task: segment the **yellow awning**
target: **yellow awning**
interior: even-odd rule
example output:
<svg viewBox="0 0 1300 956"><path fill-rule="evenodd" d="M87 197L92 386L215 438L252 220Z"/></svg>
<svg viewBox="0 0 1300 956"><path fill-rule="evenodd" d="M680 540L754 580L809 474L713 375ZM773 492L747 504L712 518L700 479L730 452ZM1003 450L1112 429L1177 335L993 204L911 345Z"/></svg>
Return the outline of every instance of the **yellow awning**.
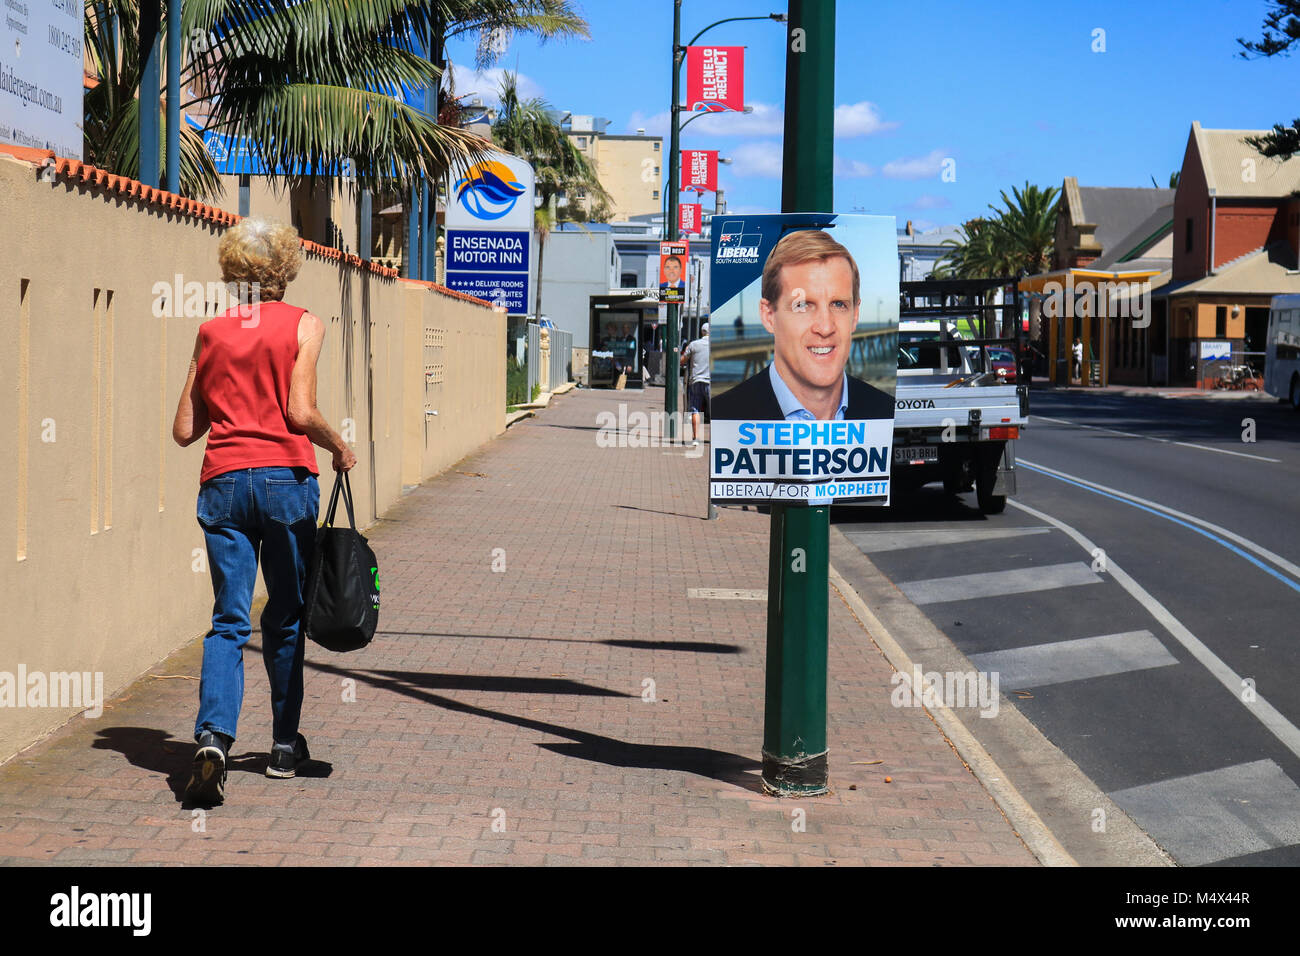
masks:
<svg viewBox="0 0 1300 956"><path fill-rule="evenodd" d="M1081 281L1142 282L1160 274L1161 270L1112 271L1083 268L1074 268L1054 272L1026 277L1018 282L1018 288L1021 292L1042 293L1047 283L1054 282L1064 287L1070 284L1078 285Z"/></svg>

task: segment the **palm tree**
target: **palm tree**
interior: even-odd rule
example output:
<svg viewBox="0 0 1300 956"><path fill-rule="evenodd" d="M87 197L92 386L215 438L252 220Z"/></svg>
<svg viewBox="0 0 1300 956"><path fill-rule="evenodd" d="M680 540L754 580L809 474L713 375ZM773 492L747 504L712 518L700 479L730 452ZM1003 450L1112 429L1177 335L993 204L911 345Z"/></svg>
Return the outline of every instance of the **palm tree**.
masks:
<svg viewBox="0 0 1300 956"><path fill-rule="evenodd" d="M500 110L492 129L493 139L500 148L529 161L534 168L538 201L534 218L534 230L538 239L538 274L536 286L536 314L540 317L543 254L546 240L559 218L557 201L561 196L570 197L584 190L596 204L607 204L611 199L600 183L592 164L560 127L550 106L541 98L520 99L516 76L507 72L502 78L500 92Z"/></svg>
<svg viewBox="0 0 1300 956"><path fill-rule="evenodd" d="M358 187L408 186L422 177L437 179L447 168L479 159L489 144L471 133L445 125L404 102L403 90L437 87L441 69L424 54L416 38L432 36L438 49L446 39L475 29L481 32L480 61L492 57L501 37L524 31L542 38L589 35L569 0L255 0L184 0L181 16L183 43L182 89L195 95L181 107L205 119L203 127L246 140L255 160L290 185L354 173ZM86 160L120 174L139 176L136 144L140 71L136 50L140 0L85 0L86 40L101 81L86 97ZM209 199L220 192L216 169L196 133L182 129L182 193Z"/></svg>
<svg viewBox="0 0 1300 956"><path fill-rule="evenodd" d="M1033 275L1044 271L1049 267L1053 248L1057 215L1057 187L1044 189L1026 182L1023 189L1012 187L1014 202L1002 190L1001 197L1006 208L1001 210L991 205L990 209L997 213L997 241L1010 256L1011 274Z"/></svg>
<svg viewBox="0 0 1300 956"><path fill-rule="evenodd" d="M1013 200L1002 190L1001 196L1005 209L989 205L994 217L973 219L963 225L961 240L946 240L944 244L951 247L934 272L936 278L952 277L973 278L1035 274L1046 270L1049 266L1054 239L1057 210L1056 196L1059 191L1056 187L1043 188L1026 183L1024 189L1012 187Z"/></svg>

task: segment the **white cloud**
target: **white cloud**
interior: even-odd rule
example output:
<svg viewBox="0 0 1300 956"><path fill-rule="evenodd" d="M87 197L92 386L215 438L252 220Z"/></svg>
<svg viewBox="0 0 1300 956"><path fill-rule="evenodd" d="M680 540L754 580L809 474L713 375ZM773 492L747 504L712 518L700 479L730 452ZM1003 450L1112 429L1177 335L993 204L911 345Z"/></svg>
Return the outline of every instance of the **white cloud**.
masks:
<svg viewBox="0 0 1300 956"><path fill-rule="evenodd" d="M469 67L450 63L451 76L456 95L460 97L469 94L468 101L478 98L486 105L494 107L499 106L499 95L503 74L510 72L502 68L491 68L481 71L476 71ZM517 76L518 94L523 100L542 96L542 87L535 80L520 72Z"/></svg>
<svg viewBox="0 0 1300 956"><path fill-rule="evenodd" d="M876 133L897 128L900 124L894 121L886 122L881 119L878 107L869 101L862 101L854 104L839 104L834 111L834 134L836 138L849 138L872 135Z"/></svg>
<svg viewBox="0 0 1300 956"><path fill-rule="evenodd" d="M882 172L885 177L895 179L923 179L938 176L947 153L942 149L937 149L924 156L900 158L886 163L882 168Z"/></svg>
<svg viewBox="0 0 1300 956"><path fill-rule="evenodd" d="M668 138L670 132L669 115L667 111L663 111L653 114L646 114L640 111L634 111L628 120L624 132L629 134L634 133L639 129L645 129L648 135Z"/></svg>
<svg viewBox="0 0 1300 956"><path fill-rule="evenodd" d="M836 178L861 178L873 176L878 172L873 166L859 160L847 159L837 153L834 157L833 173Z"/></svg>
<svg viewBox="0 0 1300 956"><path fill-rule="evenodd" d="M928 193L921 195L914 201L906 206L906 208L918 210L950 208L952 205L951 200L946 197Z"/></svg>
<svg viewBox="0 0 1300 956"><path fill-rule="evenodd" d="M740 144L733 149L725 151L733 162L728 168L731 175L739 177L756 177L779 178L782 174L782 151L779 144L771 142L752 142Z"/></svg>
<svg viewBox="0 0 1300 956"><path fill-rule="evenodd" d="M740 216L751 215L765 215L779 213L778 209L769 206L748 204L750 205L738 205L727 209L726 215L736 215Z"/></svg>
<svg viewBox="0 0 1300 956"><path fill-rule="evenodd" d="M696 133L709 136L780 136L783 132L783 112L779 107L761 102L752 102L745 105L753 107L753 112L748 114L732 111L715 113L692 121L686 133ZM683 124L700 113L684 113L681 117Z"/></svg>

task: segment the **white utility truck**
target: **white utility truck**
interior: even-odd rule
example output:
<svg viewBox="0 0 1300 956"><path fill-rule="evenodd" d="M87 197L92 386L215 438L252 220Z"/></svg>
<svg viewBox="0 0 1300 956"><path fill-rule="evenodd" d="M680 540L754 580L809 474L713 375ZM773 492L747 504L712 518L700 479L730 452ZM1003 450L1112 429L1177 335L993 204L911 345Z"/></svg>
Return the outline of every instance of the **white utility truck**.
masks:
<svg viewBox="0 0 1300 956"><path fill-rule="evenodd" d="M1014 442L1028 422L1028 383L1017 380L1020 363L1008 369L1000 358L1023 355L1018 294L1005 301L993 293L1010 283L1014 289L1014 279L936 280L902 283L892 482L896 491L904 494L927 483L941 480L947 493L958 494L975 489L980 510L992 515L1004 511L1007 495L1015 495Z"/></svg>

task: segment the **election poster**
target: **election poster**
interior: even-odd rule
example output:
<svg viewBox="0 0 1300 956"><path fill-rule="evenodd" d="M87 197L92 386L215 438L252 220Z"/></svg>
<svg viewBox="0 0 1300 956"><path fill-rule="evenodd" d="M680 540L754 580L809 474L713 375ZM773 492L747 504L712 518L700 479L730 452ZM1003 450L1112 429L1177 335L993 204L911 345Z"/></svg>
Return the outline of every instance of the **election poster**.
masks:
<svg viewBox="0 0 1300 956"><path fill-rule="evenodd" d="M675 303L680 304L686 302L687 272L687 264L689 260L689 242L684 240L661 241L659 271L659 281L660 301L666 303Z"/></svg>
<svg viewBox="0 0 1300 956"><path fill-rule="evenodd" d="M711 434L710 497L713 502L824 505L834 503L888 504L897 364L899 299L896 227L893 217L801 213L776 215L716 217L712 236L710 386Z"/></svg>

